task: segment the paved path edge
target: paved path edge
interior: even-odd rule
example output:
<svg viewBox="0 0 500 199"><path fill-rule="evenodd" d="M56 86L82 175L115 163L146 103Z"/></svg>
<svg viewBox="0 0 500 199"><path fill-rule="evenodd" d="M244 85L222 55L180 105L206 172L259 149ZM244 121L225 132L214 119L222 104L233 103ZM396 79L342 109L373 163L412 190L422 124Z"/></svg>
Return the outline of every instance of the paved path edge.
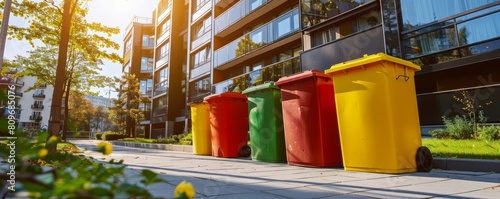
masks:
<svg viewBox="0 0 500 199"><path fill-rule="evenodd" d="M491 172L500 173L500 160L488 160L474 159L452 158L433 158L433 169L450 170L464 171L483 172ZM165 144L143 143L131 142L113 141L109 141L114 145L133 147L140 148L157 149L161 150L174 151L182 152L193 153L193 145L181 145Z"/></svg>

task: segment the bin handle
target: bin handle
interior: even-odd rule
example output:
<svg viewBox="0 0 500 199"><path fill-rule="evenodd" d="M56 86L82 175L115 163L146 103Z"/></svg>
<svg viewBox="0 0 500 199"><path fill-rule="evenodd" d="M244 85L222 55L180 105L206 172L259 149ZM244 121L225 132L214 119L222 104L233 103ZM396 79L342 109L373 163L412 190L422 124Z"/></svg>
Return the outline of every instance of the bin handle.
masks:
<svg viewBox="0 0 500 199"><path fill-rule="evenodd" d="M407 76L406 71L407 67L405 65L404 67L404 75L400 75L395 79L398 80L399 80L400 77L404 77L406 83L410 78L411 77Z"/></svg>

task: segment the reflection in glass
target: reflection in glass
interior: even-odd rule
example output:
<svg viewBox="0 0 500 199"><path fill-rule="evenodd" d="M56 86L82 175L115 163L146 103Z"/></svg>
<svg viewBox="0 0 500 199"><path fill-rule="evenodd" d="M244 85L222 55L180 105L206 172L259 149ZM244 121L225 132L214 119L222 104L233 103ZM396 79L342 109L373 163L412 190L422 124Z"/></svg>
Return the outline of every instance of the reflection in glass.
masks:
<svg viewBox="0 0 500 199"><path fill-rule="evenodd" d="M416 56L432 53L451 48L457 46L456 43L455 30L453 26L439 30L418 36L408 39L403 41L405 48L406 58L410 58Z"/></svg>
<svg viewBox="0 0 500 199"><path fill-rule="evenodd" d="M477 42L486 40L500 36L500 26L492 24L500 24L500 13L495 13L486 16L465 22L457 25L460 45L464 45Z"/></svg>
<svg viewBox="0 0 500 199"><path fill-rule="evenodd" d="M491 3L498 2L498 0L438 0L440 1L432 0L401 0L402 20L404 24L404 30L408 30L423 25L457 14L463 12Z"/></svg>
<svg viewBox="0 0 500 199"><path fill-rule="evenodd" d="M305 28L318 24L340 14L355 8L363 4L374 1L372 0L301 0L302 12L302 23L303 21L302 27Z"/></svg>

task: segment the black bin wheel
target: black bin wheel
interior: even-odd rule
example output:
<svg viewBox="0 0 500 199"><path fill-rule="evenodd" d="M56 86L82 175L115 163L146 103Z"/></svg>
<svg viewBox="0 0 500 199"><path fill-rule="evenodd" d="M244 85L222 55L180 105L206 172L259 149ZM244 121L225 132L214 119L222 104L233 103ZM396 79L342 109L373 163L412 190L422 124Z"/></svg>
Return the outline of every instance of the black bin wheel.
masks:
<svg viewBox="0 0 500 199"><path fill-rule="evenodd" d="M240 148L238 154L239 152L239 157L249 157L251 154L251 148L248 146L246 145Z"/></svg>
<svg viewBox="0 0 500 199"><path fill-rule="evenodd" d="M426 147L424 146L422 146L418 148L416 155L417 171L420 172L427 172L431 171L432 167L432 163L433 159L431 151Z"/></svg>

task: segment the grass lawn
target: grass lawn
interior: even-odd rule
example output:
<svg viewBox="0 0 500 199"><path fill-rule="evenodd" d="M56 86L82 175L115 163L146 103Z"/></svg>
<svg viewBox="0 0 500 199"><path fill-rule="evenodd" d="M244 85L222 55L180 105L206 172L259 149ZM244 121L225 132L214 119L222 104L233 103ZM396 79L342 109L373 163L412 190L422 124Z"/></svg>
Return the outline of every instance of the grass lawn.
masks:
<svg viewBox="0 0 500 199"><path fill-rule="evenodd" d="M500 140L495 141L479 140L463 140L441 139L422 139L422 145L428 147L432 153L434 157L453 158L462 158L483 159L487 159L500 160Z"/></svg>

